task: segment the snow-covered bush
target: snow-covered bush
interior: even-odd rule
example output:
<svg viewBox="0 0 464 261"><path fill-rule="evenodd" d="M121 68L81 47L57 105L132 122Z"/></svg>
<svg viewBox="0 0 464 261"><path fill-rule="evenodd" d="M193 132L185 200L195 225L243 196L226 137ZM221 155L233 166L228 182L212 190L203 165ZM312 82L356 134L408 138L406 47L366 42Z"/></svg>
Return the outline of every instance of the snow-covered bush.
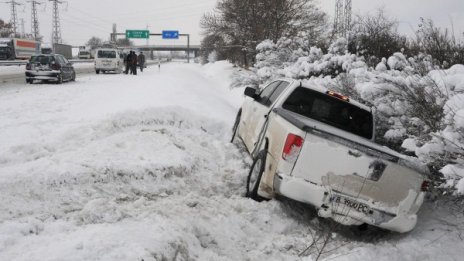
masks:
<svg viewBox="0 0 464 261"><path fill-rule="evenodd" d="M394 53L391 57L388 58L387 63L391 70L399 70L401 71L405 69L409 66L409 63L403 53L397 52L398 53Z"/></svg>
<svg viewBox="0 0 464 261"><path fill-rule="evenodd" d="M218 55L216 51L214 49L208 56L208 61L209 63L213 63L217 61L218 61Z"/></svg>
<svg viewBox="0 0 464 261"><path fill-rule="evenodd" d="M257 45L256 64L253 66L257 74L263 82L271 80L277 75L283 75L282 69L296 62L301 57L307 56L310 52L308 40L301 36L291 38L285 37L280 38L276 43L270 40L266 40Z"/></svg>
<svg viewBox="0 0 464 261"><path fill-rule="evenodd" d="M289 66L284 69L285 77L300 79L323 76L329 76L336 77L342 73L346 73L353 69L366 68L363 58L347 52L347 42L345 38L340 38L330 46L327 54L323 54L322 50L318 48L311 48L308 56L305 56L298 59L297 62Z"/></svg>

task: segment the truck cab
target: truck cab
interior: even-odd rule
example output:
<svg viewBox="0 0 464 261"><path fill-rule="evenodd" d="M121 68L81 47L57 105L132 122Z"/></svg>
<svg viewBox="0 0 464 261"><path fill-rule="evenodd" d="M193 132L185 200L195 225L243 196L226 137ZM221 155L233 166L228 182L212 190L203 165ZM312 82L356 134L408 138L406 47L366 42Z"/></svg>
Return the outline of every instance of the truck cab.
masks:
<svg viewBox="0 0 464 261"><path fill-rule="evenodd" d="M0 39L0 60L14 60L13 45L12 40L10 39Z"/></svg>

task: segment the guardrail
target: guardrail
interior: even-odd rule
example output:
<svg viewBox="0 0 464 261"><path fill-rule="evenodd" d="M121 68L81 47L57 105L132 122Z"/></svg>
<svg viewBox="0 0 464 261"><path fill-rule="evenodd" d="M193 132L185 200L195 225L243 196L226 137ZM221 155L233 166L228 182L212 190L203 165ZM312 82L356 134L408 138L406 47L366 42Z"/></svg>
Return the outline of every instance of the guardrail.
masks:
<svg viewBox="0 0 464 261"><path fill-rule="evenodd" d="M0 61L0 66L15 66L13 65L19 66L24 65L28 62L26 61L10 60L12 61Z"/></svg>
<svg viewBox="0 0 464 261"><path fill-rule="evenodd" d="M29 62L26 60L8 60L6 61L0 61L0 66L18 66L25 65ZM79 59L75 60L68 60L72 63L92 63L95 61L92 59Z"/></svg>

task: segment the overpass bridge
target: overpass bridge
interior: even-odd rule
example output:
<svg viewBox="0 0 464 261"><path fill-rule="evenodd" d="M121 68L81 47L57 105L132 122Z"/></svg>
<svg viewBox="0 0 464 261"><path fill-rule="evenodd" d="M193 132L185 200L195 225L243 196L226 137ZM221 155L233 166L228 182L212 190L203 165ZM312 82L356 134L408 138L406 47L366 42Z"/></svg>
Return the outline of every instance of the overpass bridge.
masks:
<svg viewBox="0 0 464 261"><path fill-rule="evenodd" d="M180 39L178 37L187 37L187 45L149 45L133 47L124 47L130 49L136 48L142 51L186 51L188 61L190 61L190 55L192 51L196 58L200 49L200 45L190 45L190 34L179 34L177 30L176 38L172 38L170 37L166 39ZM119 33L115 32L111 33L110 38L112 42L116 42L118 36L125 35L126 39L131 38L143 39L147 39L151 36L162 37L166 40L165 35L158 33L151 33L147 30L131 30L141 34L140 36L136 35L130 35L130 30L126 30L126 33Z"/></svg>
<svg viewBox="0 0 464 261"><path fill-rule="evenodd" d="M197 57L200 50L201 50L201 46L199 45L140 45L136 46L130 46L120 47L118 48L129 49L137 49L143 51L184 51L189 53L193 52L195 57Z"/></svg>

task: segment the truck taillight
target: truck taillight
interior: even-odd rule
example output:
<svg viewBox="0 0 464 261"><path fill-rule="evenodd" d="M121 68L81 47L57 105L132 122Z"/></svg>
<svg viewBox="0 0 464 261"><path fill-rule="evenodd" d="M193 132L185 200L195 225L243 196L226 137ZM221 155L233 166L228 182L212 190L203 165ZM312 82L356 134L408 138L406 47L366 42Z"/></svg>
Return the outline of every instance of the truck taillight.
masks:
<svg viewBox="0 0 464 261"><path fill-rule="evenodd" d="M29 62L26 66L26 70L31 70L32 68L32 66Z"/></svg>
<svg viewBox="0 0 464 261"><path fill-rule="evenodd" d="M299 154L302 146L304 142L303 138L297 135L289 133L287 137L283 150L282 154L282 158L285 160L294 160Z"/></svg>
<svg viewBox="0 0 464 261"><path fill-rule="evenodd" d="M424 180L421 185L421 190L422 192L426 192L429 191L430 187L430 181L426 180Z"/></svg>

